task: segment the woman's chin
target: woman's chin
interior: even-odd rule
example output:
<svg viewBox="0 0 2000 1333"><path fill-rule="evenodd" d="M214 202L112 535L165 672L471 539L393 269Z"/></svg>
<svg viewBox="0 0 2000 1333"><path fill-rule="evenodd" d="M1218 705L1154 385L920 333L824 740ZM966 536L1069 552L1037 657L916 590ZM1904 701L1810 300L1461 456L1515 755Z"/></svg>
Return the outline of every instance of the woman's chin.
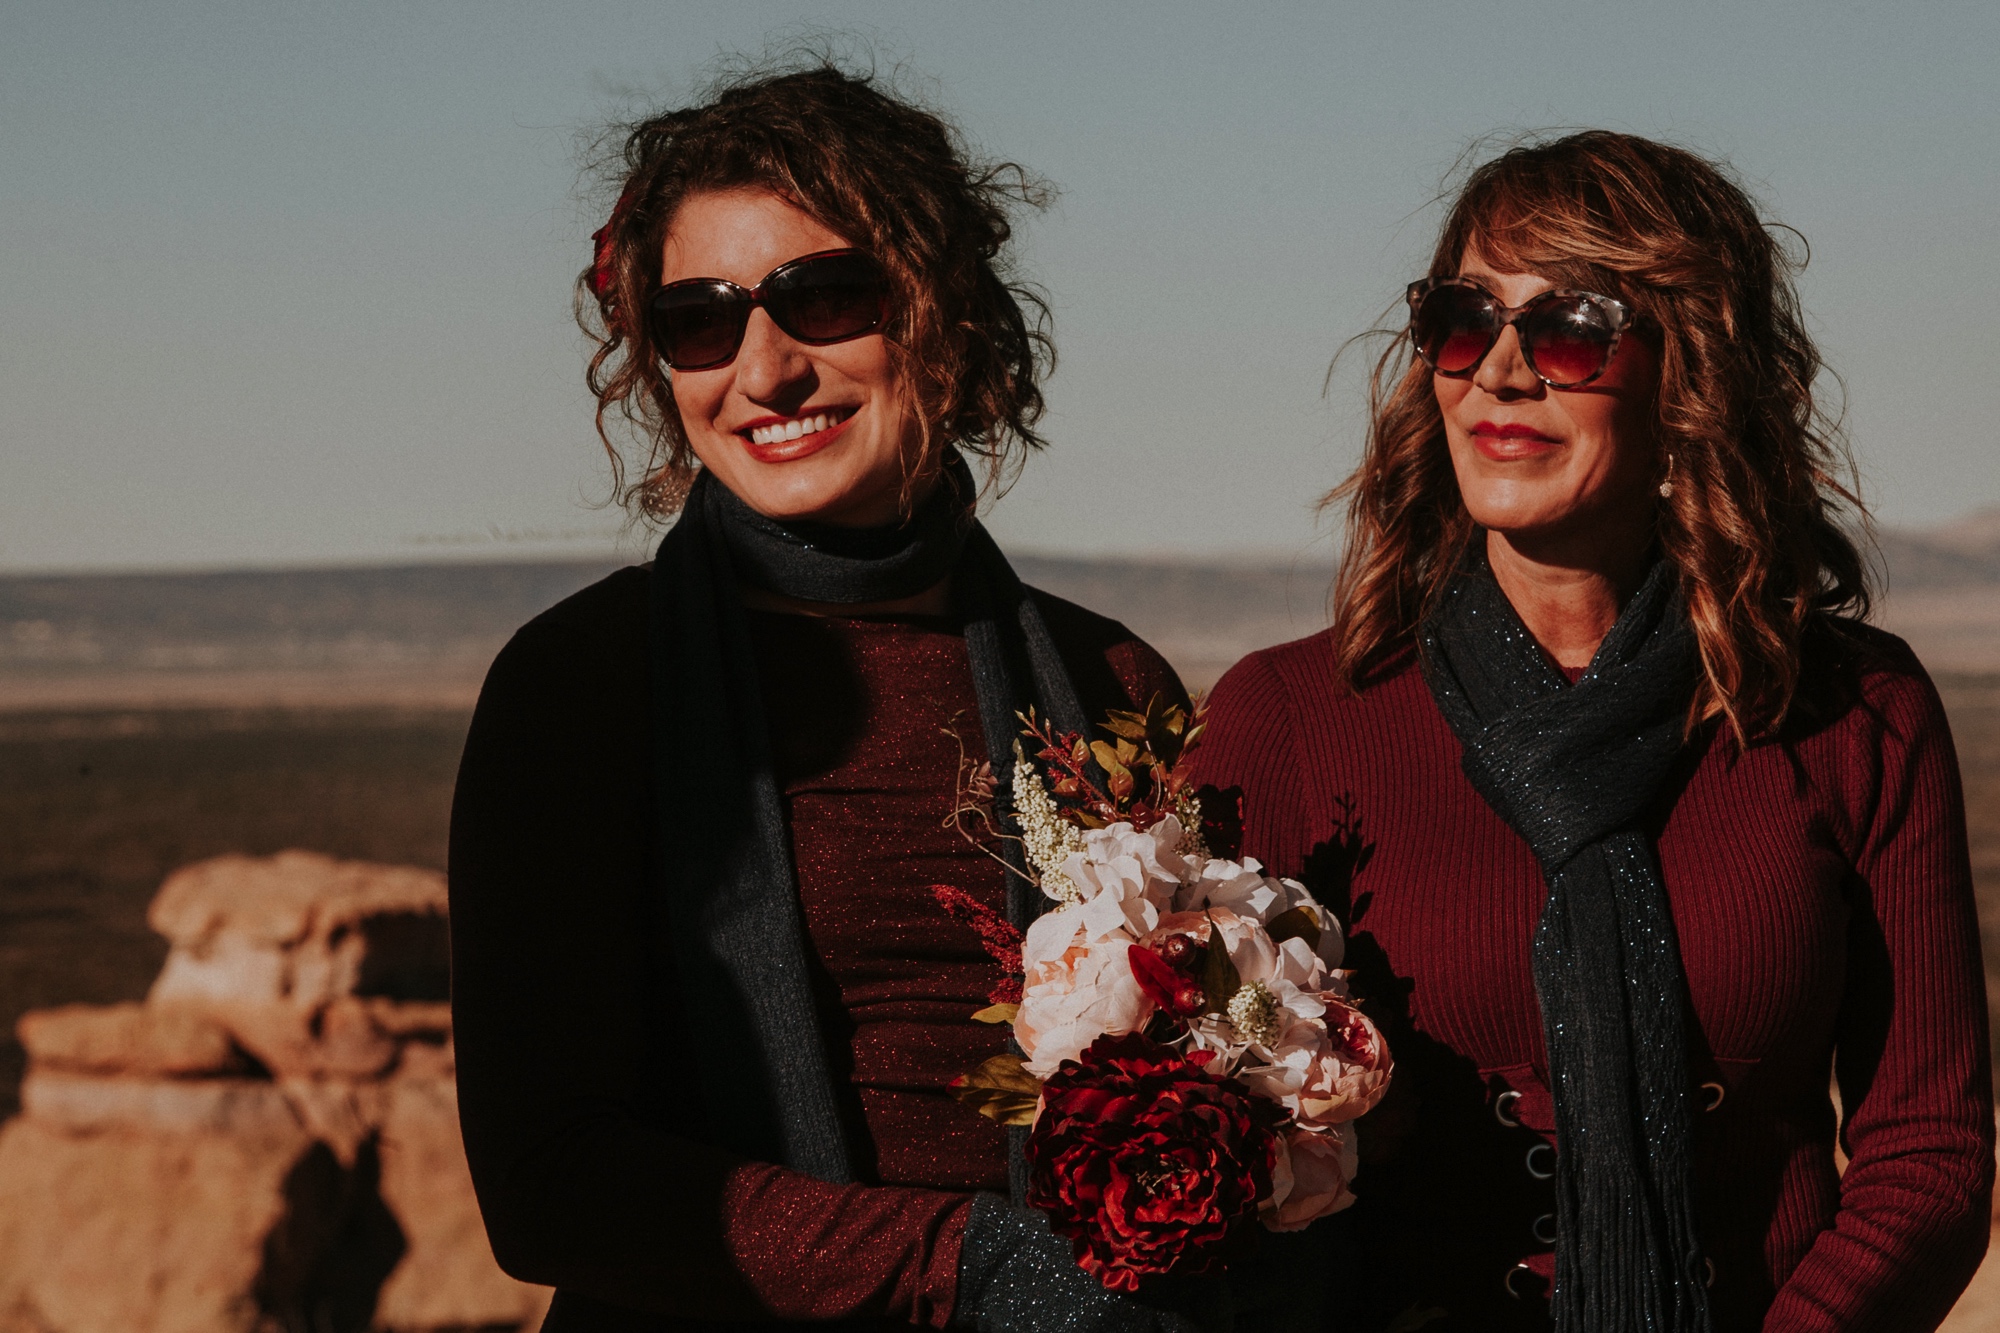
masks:
<svg viewBox="0 0 2000 1333"><path fill-rule="evenodd" d="M899 514L900 478L882 479L865 474L856 476L851 469L811 468L800 462L759 468L746 475L720 477L743 501L763 516L781 522L808 522L850 527L871 527L893 522Z"/></svg>
<svg viewBox="0 0 2000 1333"><path fill-rule="evenodd" d="M1468 506L1468 513L1481 528L1513 541L1533 541L1545 539L1574 525L1578 514L1572 506L1544 504L1522 504L1516 503L1487 506Z"/></svg>

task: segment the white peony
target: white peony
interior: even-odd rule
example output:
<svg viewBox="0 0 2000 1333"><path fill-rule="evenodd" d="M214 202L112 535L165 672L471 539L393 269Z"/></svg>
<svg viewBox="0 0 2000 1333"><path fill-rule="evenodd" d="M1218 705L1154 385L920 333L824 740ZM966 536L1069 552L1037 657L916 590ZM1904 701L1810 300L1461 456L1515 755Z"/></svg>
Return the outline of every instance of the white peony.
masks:
<svg viewBox="0 0 2000 1333"><path fill-rule="evenodd" d="M1315 900L1305 886L1293 880L1264 876L1260 862L1248 857L1241 863L1214 858L1190 867L1173 905L1176 911L1198 911L1213 905L1265 925L1291 909L1305 906L1321 928L1315 950L1328 968L1339 968L1344 952L1344 939L1339 922Z"/></svg>
<svg viewBox="0 0 2000 1333"><path fill-rule="evenodd" d="M1172 913L1162 918L1142 946L1157 949L1171 935L1187 935L1208 944L1218 932L1240 984L1227 1018L1206 1015L1190 1026L1195 1047L1213 1051L1223 1060L1218 1069L1230 1069L1298 1022L1315 1020L1327 1007L1323 994L1333 982L1321 958L1300 938L1274 942L1260 923L1220 907L1197 911ZM1256 1022L1240 1021L1255 1014Z"/></svg>
<svg viewBox="0 0 2000 1333"><path fill-rule="evenodd" d="M1124 1035L1143 1029L1155 1010L1133 975L1127 957L1132 938L1120 932L1098 937L1087 927L1084 907L1071 907L1043 915L1030 926L1023 940L1024 985L1012 1031L1024 1054L1024 1068L1037 1078L1048 1078L1065 1059L1074 1059L1101 1035Z"/></svg>

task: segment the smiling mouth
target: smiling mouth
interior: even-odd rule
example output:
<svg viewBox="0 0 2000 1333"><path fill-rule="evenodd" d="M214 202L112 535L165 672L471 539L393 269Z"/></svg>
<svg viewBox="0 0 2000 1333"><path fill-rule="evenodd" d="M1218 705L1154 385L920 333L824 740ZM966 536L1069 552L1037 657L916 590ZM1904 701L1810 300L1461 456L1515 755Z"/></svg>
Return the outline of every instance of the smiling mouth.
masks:
<svg viewBox="0 0 2000 1333"><path fill-rule="evenodd" d="M1561 442L1532 428L1516 423L1497 424L1490 422L1480 422L1470 429L1471 444L1480 455L1496 463L1526 462L1552 456L1562 447Z"/></svg>
<svg viewBox="0 0 2000 1333"><path fill-rule="evenodd" d="M1527 441L1540 444L1557 444L1554 438L1531 427L1515 423L1499 424L1480 422L1473 427L1470 433L1477 438Z"/></svg>
<svg viewBox="0 0 2000 1333"><path fill-rule="evenodd" d="M786 443L828 431L850 419L858 409L851 407L832 407L824 410L787 419L768 420L736 432L754 446L766 446Z"/></svg>

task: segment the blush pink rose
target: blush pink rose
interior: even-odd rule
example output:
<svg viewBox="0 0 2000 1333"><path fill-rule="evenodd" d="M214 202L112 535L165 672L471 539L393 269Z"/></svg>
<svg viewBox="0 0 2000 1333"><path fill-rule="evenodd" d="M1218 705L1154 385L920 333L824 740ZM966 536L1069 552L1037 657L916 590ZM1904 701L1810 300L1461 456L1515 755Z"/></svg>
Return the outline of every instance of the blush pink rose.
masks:
<svg viewBox="0 0 2000 1333"><path fill-rule="evenodd" d="M1332 993L1319 994L1325 1012L1318 1018L1291 1023L1273 1046L1271 1064L1240 1071L1239 1076L1261 1094L1281 1102L1303 1124L1324 1128L1352 1121L1373 1108L1386 1092L1394 1066L1386 1041L1372 1022L1348 1001Z"/></svg>
<svg viewBox="0 0 2000 1333"><path fill-rule="evenodd" d="M1297 1231L1324 1216L1343 1210L1354 1202L1351 1184L1359 1161L1352 1131L1336 1128L1316 1132L1294 1125L1280 1134L1278 1155L1272 1169L1272 1193L1261 1205L1260 1219L1272 1231Z"/></svg>

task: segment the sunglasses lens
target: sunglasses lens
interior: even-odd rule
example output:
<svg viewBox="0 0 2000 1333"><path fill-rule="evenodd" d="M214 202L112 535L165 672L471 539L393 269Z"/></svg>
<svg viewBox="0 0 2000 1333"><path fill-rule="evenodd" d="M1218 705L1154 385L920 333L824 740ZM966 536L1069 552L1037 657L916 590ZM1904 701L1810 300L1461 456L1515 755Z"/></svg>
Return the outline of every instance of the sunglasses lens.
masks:
<svg viewBox="0 0 2000 1333"><path fill-rule="evenodd" d="M871 257L854 252L813 258L787 267L767 281L764 303L775 321L792 337L808 343L824 344L854 338L877 330L884 323L888 292L887 277Z"/></svg>
<svg viewBox="0 0 2000 1333"><path fill-rule="evenodd" d="M1528 355L1537 373L1555 387L1581 384L1604 371L1618 329L1612 310L1589 297L1573 296L1547 301L1523 317L1518 326Z"/></svg>
<svg viewBox="0 0 2000 1333"><path fill-rule="evenodd" d="M1478 365L1495 340L1498 326L1495 302L1484 293L1469 287L1443 286L1424 294L1413 314L1412 333L1421 354L1441 375L1462 375Z"/></svg>
<svg viewBox="0 0 2000 1333"><path fill-rule="evenodd" d="M654 297L650 309L652 331L657 350L673 369L698 370L722 364L733 358L741 343L750 307L747 294L725 284L697 280L664 287Z"/></svg>

